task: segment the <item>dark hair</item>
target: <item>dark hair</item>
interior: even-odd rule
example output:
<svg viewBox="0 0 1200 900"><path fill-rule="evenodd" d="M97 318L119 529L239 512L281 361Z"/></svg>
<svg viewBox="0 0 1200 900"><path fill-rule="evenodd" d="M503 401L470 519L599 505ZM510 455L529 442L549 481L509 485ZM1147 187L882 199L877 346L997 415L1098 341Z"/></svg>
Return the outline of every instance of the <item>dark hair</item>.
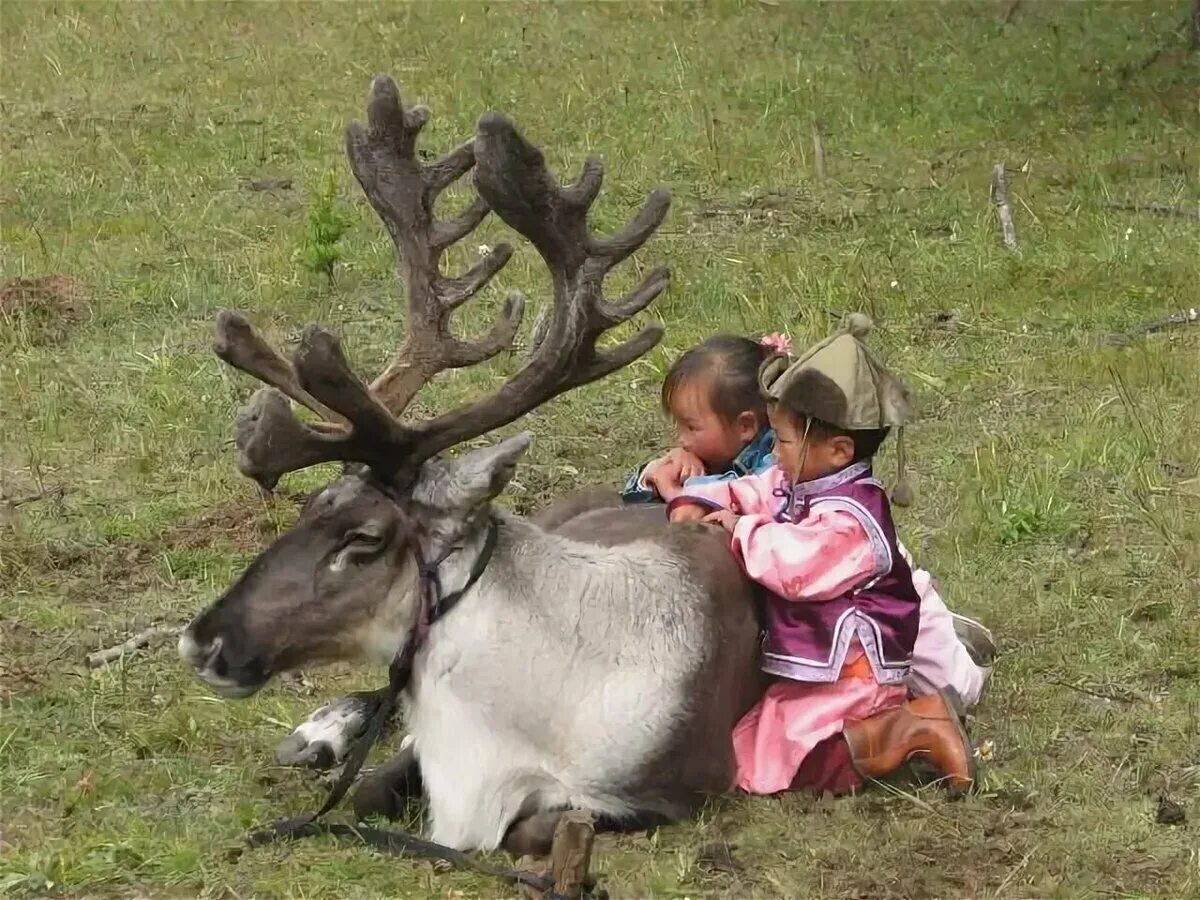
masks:
<svg viewBox="0 0 1200 900"><path fill-rule="evenodd" d="M758 377L760 365L772 353L772 349L749 338L734 335L718 334L689 349L671 367L663 383L661 399L663 410L669 412L672 399L681 387L696 383L698 379L706 379L710 406L726 424L732 424L743 411L754 412L762 425L766 420L766 401L760 389Z"/></svg>
<svg viewBox="0 0 1200 900"><path fill-rule="evenodd" d="M796 423L803 432L804 418L808 420L808 435L819 440L827 440L837 437L849 437L855 446L851 465L873 457L878 451L890 432L890 427L874 429L841 429L815 417L800 417ZM796 414L784 409L789 419L797 419Z"/></svg>

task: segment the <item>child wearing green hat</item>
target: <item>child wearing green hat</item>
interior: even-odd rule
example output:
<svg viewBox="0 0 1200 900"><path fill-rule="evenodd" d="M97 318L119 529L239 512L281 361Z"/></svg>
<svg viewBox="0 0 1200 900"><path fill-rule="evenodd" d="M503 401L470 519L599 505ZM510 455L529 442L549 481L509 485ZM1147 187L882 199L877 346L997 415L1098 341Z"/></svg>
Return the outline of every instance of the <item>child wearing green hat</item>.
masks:
<svg viewBox="0 0 1200 900"><path fill-rule="evenodd" d="M914 756L923 755L940 771L951 791L965 791L974 780L974 757L959 717L961 703L948 688L908 701L906 687L920 621L921 596L895 532L888 495L872 473L872 458L893 427L900 429L898 494L909 493L904 475L902 429L910 414L909 393L861 341L872 327L865 316L851 316L846 327L793 362L781 352L764 361L758 375L775 437L776 464L763 471L730 480L687 484L667 506L672 520L702 518L731 532L732 548L749 576L770 590L761 667L776 679L734 731L740 789L767 794L790 789L845 793L855 791L865 779L890 774Z"/></svg>

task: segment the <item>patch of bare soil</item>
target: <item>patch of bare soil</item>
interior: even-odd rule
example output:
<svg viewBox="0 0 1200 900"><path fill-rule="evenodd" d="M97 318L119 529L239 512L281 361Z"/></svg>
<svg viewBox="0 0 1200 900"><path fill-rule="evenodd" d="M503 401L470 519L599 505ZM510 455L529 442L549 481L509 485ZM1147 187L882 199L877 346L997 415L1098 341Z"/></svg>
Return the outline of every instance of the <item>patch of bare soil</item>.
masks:
<svg viewBox="0 0 1200 900"><path fill-rule="evenodd" d="M295 522L306 496L296 493L277 493L271 501L231 500L210 509L193 518L173 524L162 535L162 546L172 549L195 549L221 544L242 552L251 552L262 549L266 543Z"/></svg>
<svg viewBox="0 0 1200 900"><path fill-rule="evenodd" d="M0 282L0 328L23 334L28 341L35 344L54 344L63 342L88 311L87 292L82 282L68 275L54 274L35 278L15 277Z"/></svg>
<svg viewBox="0 0 1200 900"><path fill-rule="evenodd" d="M42 686L42 676L35 666L18 662L8 661L0 661L0 703L4 703L17 696L34 693Z"/></svg>
<svg viewBox="0 0 1200 900"><path fill-rule="evenodd" d="M17 696L36 692L42 684L42 668L34 664L31 654L38 635L34 630L18 622L0 620L0 705Z"/></svg>
<svg viewBox="0 0 1200 900"><path fill-rule="evenodd" d="M0 556L0 583L26 577L55 579L61 600L70 606L99 607L125 590L143 589L162 581L159 558L166 551L220 548L250 554L261 550L295 521L305 497L300 494L278 494L268 502L244 499L227 501L191 517L172 523L157 536L114 543L89 544L66 541L39 541ZM4 664L14 662L5 639L10 626L0 616L0 681L26 681L25 675L10 667L5 675ZM80 644L91 646L88 640L80 640Z"/></svg>

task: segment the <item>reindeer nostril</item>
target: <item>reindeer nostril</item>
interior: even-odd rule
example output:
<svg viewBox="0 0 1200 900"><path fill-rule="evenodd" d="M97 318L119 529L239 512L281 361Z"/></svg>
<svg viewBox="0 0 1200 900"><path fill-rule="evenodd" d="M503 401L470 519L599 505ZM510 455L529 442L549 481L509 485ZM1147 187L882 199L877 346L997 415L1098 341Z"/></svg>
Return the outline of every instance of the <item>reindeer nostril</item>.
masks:
<svg viewBox="0 0 1200 900"><path fill-rule="evenodd" d="M213 674L219 677L225 677L228 672L228 664L225 658L221 653L223 644L221 637L216 637L212 643L208 652L205 667Z"/></svg>

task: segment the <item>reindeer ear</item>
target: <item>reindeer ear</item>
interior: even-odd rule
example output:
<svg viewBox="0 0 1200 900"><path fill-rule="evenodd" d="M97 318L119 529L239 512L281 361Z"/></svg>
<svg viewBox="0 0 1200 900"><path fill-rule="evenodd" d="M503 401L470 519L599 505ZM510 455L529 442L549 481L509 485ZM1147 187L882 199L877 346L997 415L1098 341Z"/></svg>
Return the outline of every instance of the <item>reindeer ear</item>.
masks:
<svg viewBox="0 0 1200 900"><path fill-rule="evenodd" d="M455 480L465 492L481 495L475 504L492 500L503 491L514 474L518 462L528 449L532 440L532 435L526 431L492 446L470 452L456 461Z"/></svg>
<svg viewBox="0 0 1200 900"><path fill-rule="evenodd" d="M527 431L492 446L472 451L452 460L432 460L426 463L413 490L413 500L433 510L467 513L491 501L503 491L515 472L517 464L530 445L532 437Z"/></svg>

